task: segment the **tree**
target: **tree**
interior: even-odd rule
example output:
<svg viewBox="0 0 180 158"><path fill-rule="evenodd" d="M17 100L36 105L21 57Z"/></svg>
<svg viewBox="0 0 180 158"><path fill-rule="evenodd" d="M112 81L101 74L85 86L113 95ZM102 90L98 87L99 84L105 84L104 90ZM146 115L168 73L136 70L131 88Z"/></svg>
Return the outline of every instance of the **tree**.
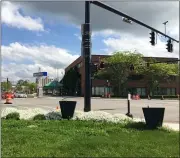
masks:
<svg viewBox="0 0 180 158"><path fill-rule="evenodd" d="M174 64L160 63L153 63L155 64L150 64L149 68L144 68L143 72L146 76L147 82L147 86L149 90L148 94L152 95L154 90L155 90L155 88L159 86L160 81L164 82L169 83L172 81L172 76L177 77L178 75L178 64Z"/></svg>
<svg viewBox="0 0 180 158"><path fill-rule="evenodd" d="M64 76L62 80L63 85L63 89L72 95L74 94L77 86L78 80L80 76L80 75L76 67L74 68L72 68L68 71L67 72Z"/></svg>
<svg viewBox="0 0 180 158"><path fill-rule="evenodd" d="M35 92L37 85L36 83L32 83L26 80L20 80L17 82L16 89L18 91L23 91L23 89L26 93L30 93L28 92L32 93Z"/></svg>
<svg viewBox="0 0 180 158"><path fill-rule="evenodd" d="M34 93L36 90L37 84L35 83L29 83L28 86L28 90L31 92L29 93Z"/></svg>
<svg viewBox="0 0 180 158"><path fill-rule="evenodd" d="M9 80L7 84L7 82L1 82L1 91L10 91L12 87L12 84Z"/></svg>
<svg viewBox="0 0 180 158"><path fill-rule="evenodd" d="M100 78L109 80L112 83L115 95L124 95L124 92L126 92L126 90L128 78L129 75L133 73L132 72L129 67L133 64L135 68L134 73L138 74L142 74L143 70L142 65L144 62L142 58L143 57L141 54L133 52L127 51L124 52L115 52L112 56L105 59L104 58L105 65L109 65L104 67L106 68L105 69L98 71L98 72L95 76L96 78Z"/></svg>

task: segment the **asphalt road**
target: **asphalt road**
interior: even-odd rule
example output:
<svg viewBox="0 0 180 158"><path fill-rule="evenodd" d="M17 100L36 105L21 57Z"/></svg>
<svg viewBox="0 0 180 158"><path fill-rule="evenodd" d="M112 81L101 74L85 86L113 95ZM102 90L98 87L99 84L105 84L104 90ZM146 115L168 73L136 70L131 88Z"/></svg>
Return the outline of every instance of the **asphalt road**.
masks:
<svg viewBox="0 0 180 158"><path fill-rule="evenodd" d="M132 113L134 117L143 118L144 118L142 110L142 107L148 107L146 106L153 107L165 107L165 111L164 122L168 122L179 123L179 101L177 100L151 100L144 99L140 100L131 100L131 113ZM63 99L62 97L44 97L42 98L20 98L14 99L12 100L13 104L8 105L3 103L6 101L4 100L1 101L1 107L16 107L21 109L24 108L24 109L29 108L37 108L35 107L46 109L54 109L54 111L58 105L59 107L59 101ZM126 114L127 112L127 99L108 99L96 98L92 98L91 101L91 109L94 110L99 110L111 113L119 113ZM72 100L77 101L77 104L76 109L79 110L83 110L84 108L84 98L80 97L69 97L65 99L68 100Z"/></svg>

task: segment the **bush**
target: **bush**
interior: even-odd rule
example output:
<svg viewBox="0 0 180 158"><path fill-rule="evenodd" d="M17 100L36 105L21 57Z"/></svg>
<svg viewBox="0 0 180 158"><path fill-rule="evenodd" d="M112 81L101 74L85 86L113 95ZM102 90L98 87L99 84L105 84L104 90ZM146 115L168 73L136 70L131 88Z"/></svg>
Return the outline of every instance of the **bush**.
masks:
<svg viewBox="0 0 180 158"><path fill-rule="evenodd" d="M46 115L46 119L49 120L61 120L62 118L61 113L59 112L53 112L55 111L51 112Z"/></svg>
<svg viewBox="0 0 180 158"><path fill-rule="evenodd" d="M20 114L16 112L14 112L9 114L6 116L6 120L7 119L20 120Z"/></svg>
<svg viewBox="0 0 180 158"><path fill-rule="evenodd" d="M34 116L33 120L46 120L46 119L45 115L41 114L38 114Z"/></svg>

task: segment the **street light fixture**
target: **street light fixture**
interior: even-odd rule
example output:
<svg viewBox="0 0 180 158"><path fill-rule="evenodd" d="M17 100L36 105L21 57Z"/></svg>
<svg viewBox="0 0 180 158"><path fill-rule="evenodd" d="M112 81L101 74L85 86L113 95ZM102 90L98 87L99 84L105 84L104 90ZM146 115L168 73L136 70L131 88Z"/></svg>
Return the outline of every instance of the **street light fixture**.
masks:
<svg viewBox="0 0 180 158"><path fill-rule="evenodd" d="M132 21L130 19L123 17L122 16L122 20L127 23L132 24Z"/></svg>

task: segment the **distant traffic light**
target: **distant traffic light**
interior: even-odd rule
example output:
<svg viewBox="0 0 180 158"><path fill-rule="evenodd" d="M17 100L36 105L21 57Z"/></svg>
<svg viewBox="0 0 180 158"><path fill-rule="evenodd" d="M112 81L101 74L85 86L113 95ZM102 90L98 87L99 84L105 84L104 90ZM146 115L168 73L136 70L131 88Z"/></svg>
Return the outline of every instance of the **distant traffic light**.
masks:
<svg viewBox="0 0 180 158"><path fill-rule="evenodd" d="M173 43L172 45L170 38L167 42L166 46L168 47L166 48L168 51L169 52L173 52Z"/></svg>
<svg viewBox="0 0 180 158"><path fill-rule="evenodd" d="M153 45L154 47L155 43L155 32L152 31L150 34L152 36L150 37L151 41L150 40L151 45Z"/></svg>
<svg viewBox="0 0 180 158"><path fill-rule="evenodd" d="M134 69L134 65L132 63L130 66L130 71L133 71Z"/></svg>
<svg viewBox="0 0 180 158"><path fill-rule="evenodd" d="M106 63L102 62L100 64L100 69L104 69L105 68L105 64Z"/></svg>
<svg viewBox="0 0 180 158"><path fill-rule="evenodd" d="M93 75L95 73L98 72L98 64L92 64L91 67L91 71Z"/></svg>

